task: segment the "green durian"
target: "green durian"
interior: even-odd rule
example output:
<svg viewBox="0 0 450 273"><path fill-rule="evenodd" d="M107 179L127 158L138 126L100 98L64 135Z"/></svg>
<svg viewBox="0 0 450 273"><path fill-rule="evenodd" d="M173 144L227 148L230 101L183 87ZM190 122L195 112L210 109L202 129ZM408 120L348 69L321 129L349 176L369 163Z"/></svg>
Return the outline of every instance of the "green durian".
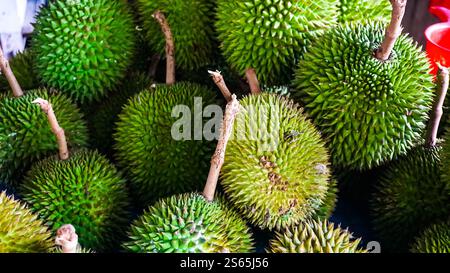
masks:
<svg viewBox="0 0 450 273"><path fill-rule="evenodd" d="M431 226L422 232L420 236L417 237L414 243L411 248L411 252L416 253L450 253L450 222L448 221L437 224Z"/></svg>
<svg viewBox="0 0 450 273"><path fill-rule="evenodd" d="M26 205L16 200L11 196L7 196L5 192L0 192L0 253L23 253L48 252L53 247L53 243L51 240L51 233L41 220L26 207Z"/></svg>
<svg viewBox="0 0 450 273"><path fill-rule="evenodd" d="M450 196L450 147L450 131L448 128L447 130L443 137L444 138L444 142L442 146L442 152L441 156L442 158L442 162L440 166L441 174L441 179L445 185L445 192L442 194L446 193L448 197L449 196Z"/></svg>
<svg viewBox="0 0 450 273"><path fill-rule="evenodd" d="M0 180L9 183L20 178L22 172L26 168L34 161L47 156L57 151L58 149L54 136L48 126L46 115L31 102L39 97L52 101L54 111L60 116L60 124L65 130L66 136L70 147L75 148L82 147L88 144L87 128L82 115L75 104L65 95L51 93L45 89L27 91L24 96L17 98L11 98L5 95L0 95Z"/></svg>
<svg viewBox="0 0 450 273"><path fill-rule="evenodd" d="M325 220L326 219L330 218L334 211L336 206L338 196L337 195L339 190L338 189L338 182L336 179L332 178L330 181L328 190L324 199L323 198L323 203L316 211L314 215L317 218Z"/></svg>
<svg viewBox="0 0 450 273"><path fill-rule="evenodd" d="M194 120L200 118L202 127L206 123L195 109L203 109L208 105L215 104L216 100L214 92L198 84L184 83L178 83L173 85L157 85L136 95L130 99L120 115L116 131L114 135L116 156L120 166L126 170L130 180L130 187L139 204L145 206L162 197L195 190L199 190L206 179L209 168L209 162L214 149L214 141L208 141L200 135L200 140L194 133L203 132L194 126ZM174 108L181 105L190 109L192 129L183 128L191 137L185 140L175 140L172 135L172 127L179 118L172 115Z"/></svg>
<svg viewBox="0 0 450 273"><path fill-rule="evenodd" d="M348 229L344 230L325 220L310 220L294 226L286 228L283 232L276 232L275 238L270 241L268 252L273 253L362 253L367 251L358 247L361 241L361 238L355 239Z"/></svg>
<svg viewBox="0 0 450 273"><path fill-rule="evenodd" d="M378 21L389 22L392 8L391 7L390 1L384 0L340 0L339 8L339 12L338 23L345 23L354 21L358 21L371 20Z"/></svg>
<svg viewBox="0 0 450 273"><path fill-rule="evenodd" d="M105 95L107 90L111 90L123 80L128 67L133 60L133 52L135 39L133 17L125 1L95 0L84 0L70 1L56 0L49 3L48 7L43 8L37 16L32 46L36 56L36 66L40 79L47 85L70 95L81 103L98 100Z"/></svg>
<svg viewBox="0 0 450 273"><path fill-rule="evenodd" d="M232 204L253 224L263 228L271 229L275 228L280 229L313 216L322 205L330 185L329 180L330 174L327 151L319 133L303 113L301 108L292 101L284 97L272 94L264 93L245 97L241 101L242 110L237 115L233 132L233 137L228 143L225 162L222 169L222 184L225 192L230 199Z"/></svg>
<svg viewBox="0 0 450 273"><path fill-rule="evenodd" d="M152 16L155 11L159 10L164 13L172 30L174 40L176 45L175 56L179 68L189 70L193 70L201 67L212 61L213 47L213 1L209 0L192 0L188 1L180 0L137 0L137 4L143 26L146 33L148 43L153 51L164 56L165 44L165 40L160 26Z"/></svg>
<svg viewBox="0 0 450 273"><path fill-rule="evenodd" d="M239 253L252 251L253 247L253 243L249 229L244 221L238 217L238 215L228 208L222 198L218 198L212 202L207 201L201 194L195 193L189 193L174 196L160 200L152 206L138 219L133 224L129 234L130 240L125 244L125 248L132 252L197 253L237 252Z"/></svg>
<svg viewBox="0 0 450 273"><path fill-rule="evenodd" d="M34 164L29 171L20 187L19 192L30 205L30 209L45 219L52 230L56 231L60 226L69 223L75 227L79 236L79 241L82 246L89 249L105 251L117 246L118 242L125 233L124 227L129 221L129 200L126 185L119 172L106 158L95 151L81 149L71 153L68 160L61 160L56 156L49 157ZM59 114L60 119L64 116Z"/></svg>
<svg viewBox="0 0 450 273"><path fill-rule="evenodd" d="M429 72L429 64L426 56L412 39L403 34L397 40L391 56L387 61L380 61L374 57L374 53L383 39L385 27L383 23L353 23L336 27L320 37L312 44L299 62L291 95L305 106L306 111L327 139L333 164L338 167L356 170L364 170L373 168L404 154L420 142L433 98L433 77Z"/></svg>
<svg viewBox="0 0 450 273"><path fill-rule="evenodd" d="M306 46L326 29L334 26L337 21L339 0L297 0L293 1L279 0L217 0L217 15L216 28L223 53L230 65L243 76L248 68L254 68L261 82L268 85L283 85L289 83L293 70L298 59L303 53Z"/></svg>
<svg viewBox="0 0 450 273"><path fill-rule="evenodd" d="M36 73L34 69L34 65L35 61L34 59L34 55L30 50L26 50L21 52L9 60L9 64L17 80L21 86L24 90L28 90L35 89L39 87L39 80ZM0 73L0 92L10 92L10 87L8 82L4 75Z"/></svg>

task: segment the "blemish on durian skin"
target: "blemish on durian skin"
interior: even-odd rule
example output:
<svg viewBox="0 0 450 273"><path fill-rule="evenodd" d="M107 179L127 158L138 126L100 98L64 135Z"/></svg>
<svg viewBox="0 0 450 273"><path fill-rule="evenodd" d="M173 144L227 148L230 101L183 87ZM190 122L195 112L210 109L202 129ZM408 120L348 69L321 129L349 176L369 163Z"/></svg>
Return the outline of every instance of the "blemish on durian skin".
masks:
<svg viewBox="0 0 450 273"><path fill-rule="evenodd" d="M283 179L282 177L276 170L277 167L275 163L268 160L269 159L265 156L261 156L263 157L260 157L260 164L263 169L268 171L268 179L270 183L269 187L268 188L268 194L272 193L274 189L276 190L283 191L287 191L288 182L284 180Z"/></svg>

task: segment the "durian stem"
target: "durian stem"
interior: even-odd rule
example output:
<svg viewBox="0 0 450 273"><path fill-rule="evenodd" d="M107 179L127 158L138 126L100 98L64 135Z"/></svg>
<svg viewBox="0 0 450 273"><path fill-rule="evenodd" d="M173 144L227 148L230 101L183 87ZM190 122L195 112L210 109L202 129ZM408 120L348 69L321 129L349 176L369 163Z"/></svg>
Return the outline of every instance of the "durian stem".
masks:
<svg viewBox="0 0 450 273"><path fill-rule="evenodd" d="M55 242L56 245L61 246L63 254L64 253L77 253L78 241L78 236L75 229L72 225L68 224L62 226L57 230Z"/></svg>
<svg viewBox="0 0 450 273"><path fill-rule="evenodd" d="M219 71L209 71L208 69L208 73L212 76L214 82L217 86L223 95L227 102L230 102L232 99L232 95L227 86L225 82L223 77Z"/></svg>
<svg viewBox="0 0 450 273"><path fill-rule="evenodd" d="M66 139L64 130L60 127L54 112L52 106L48 101L41 98L37 98L37 99L31 102L40 106L42 110L47 116L48 121L51 127L52 132L55 134L57 140L59 151L59 157L61 160L65 160L69 158L69 153Z"/></svg>
<svg viewBox="0 0 450 273"><path fill-rule="evenodd" d="M255 69L251 68L250 68L246 70L246 77L249 84L250 88L252 94L256 94L261 93L260 85L257 77Z"/></svg>
<svg viewBox="0 0 450 273"><path fill-rule="evenodd" d="M150 64L149 71L149 75L151 79L154 79L156 75L156 72L158 67L159 61L160 63L161 55L159 54L154 54L151 59Z"/></svg>
<svg viewBox="0 0 450 273"><path fill-rule="evenodd" d="M240 105L234 93L231 100L227 104L224 117L221 128L220 137L214 154L211 160L211 165L206 183L203 191L203 195L207 201L213 201L221 168L224 162L226 147L231 134L235 118L240 109Z"/></svg>
<svg viewBox="0 0 450 273"><path fill-rule="evenodd" d="M434 147L437 142L437 137L439 125L443 114L443 107L449 86L449 72L448 68L441 66L438 62L439 70L437 81L437 88L438 88L435 101L430 118L430 122L428 126L426 141L426 147Z"/></svg>
<svg viewBox="0 0 450 273"><path fill-rule="evenodd" d="M175 45L171 29L169 24L165 16L161 11L157 10L153 15L155 19L160 25L165 37L166 43L165 49L166 53L166 84L171 85L175 84L176 79L175 74Z"/></svg>
<svg viewBox="0 0 450 273"><path fill-rule="evenodd" d="M1 48L0 49L0 70L2 71L6 78L12 90L14 97L19 97L23 96L23 92L13 72L12 71L8 61L4 55L4 54Z"/></svg>
<svg viewBox="0 0 450 273"><path fill-rule="evenodd" d="M402 28L401 24L405 13L406 8L407 0L390 0L392 7L392 15L390 23L387 27L384 39L381 45L377 50L375 54L376 58L382 61L388 60L391 54L394 47L396 41L402 32Z"/></svg>

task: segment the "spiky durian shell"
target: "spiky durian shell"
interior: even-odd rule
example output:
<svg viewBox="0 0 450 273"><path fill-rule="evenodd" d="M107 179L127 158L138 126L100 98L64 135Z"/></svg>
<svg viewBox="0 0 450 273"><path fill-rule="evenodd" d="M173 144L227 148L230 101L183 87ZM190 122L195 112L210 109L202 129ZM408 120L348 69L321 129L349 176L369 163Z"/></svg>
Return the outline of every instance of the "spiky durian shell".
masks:
<svg viewBox="0 0 450 273"><path fill-rule="evenodd" d="M36 73L34 70L34 54L29 50L25 50L12 58L9 62L11 69L20 85L23 90L29 90L34 89L39 87L39 81ZM10 87L8 82L2 73L0 76L0 91L5 92L10 92Z"/></svg>
<svg viewBox="0 0 450 273"><path fill-rule="evenodd" d="M334 25L337 20L339 0L297 0L293 1L279 0L217 0L217 17L216 26L223 53L233 68L243 76L247 68L254 68L261 82L268 85L289 83L297 59L303 52L305 47L325 29Z"/></svg>
<svg viewBox="0 0 450 273"><path fill-rule="evenodd" d="M211 202L207 201L203 196L197 193L187 193L166 198L159 201L148 209L142 216L133 223L129 236L131 240L124 245L129 251L136 252L161 252L168 253L172 252L187 253L199 253L236 252L240 253L245 252L249 252L253 249L253 245L250 232L246 224L238 215L228 208L223 199L219 197L215 201Z"/></svg>
<svg viewBox="0 0 450 273"><path fill-rule="evenodd" d="M337 180L333 178L330 181L328 190L321 206L317 209L315 213L315 217L321 219L325 219L323 220L330 218L333 213L335 209L338 197L337 195L339 190L338 189Z"/></svg>
<svg viewBox="0 0 450 273"><path fill-rule="evenodd" d="M31 102L37 98L41 98L49 100L58 119L60 126L64 128L69 147L74 148L85 146L87 143L87 128L82 115L78 109L67 96L60 94L53 94L44 89L29 91L21 98L12 98L0 95L0 181L10 182L13 177L18 178L24 168L26 168L31 162L49 155L58 151L58 146L55 137L50 128L46 116L39 107Z"/></svg>
<svg viewBox="0 0 450 273"><path fill-rule="evenodd" d="M37 17L32 47L36 54L36 66L39 76L46 85L55 88L60 91L69 94L79 102L89 102L101 98L107 91L112 89L124 78L127 68L133 60L133 52L135 39L133 19L125 1L95 0L84 0L70 1L56 0L49 3L48 7L42 9Z"/></svg>
<svg viewBox="0 0 450 273"><path fill-rule="evenodd" d="M338 21L340 23L344 23L354 21L374 20L379 21L387 22L390 20L391 10L391 6L390 1L382 0L340 0L339 11L340 11Z"/></svg>
<svg viewBox="0 0 450 273"><path fill-rule="evenodd" d="M45 219L54 232L62 225L69 223L75 227L78 235L80 244L84 247L99 250L108 250L117 245L129 217L129 203L126 185L120 174L108 160L95 151L81 149L71 153L70 158L63 161L54 156L45 159L34 164L26 176L19 189L20 193L29 204L31 209Z"/></svg>
<svg viewBox="0 0 450 273"><path fill-rule="evenodd" d="M450 194L450 131L447 127L447 129L443 137L444 141L442 145L442 152L441 154L442 162L440 166L441 174L441 178L445 184L445 191L449 196Z"/></svg>
<svg viewBox="0 0 450 273"><path fill-rule="evenodd" d="M7 196L5 192L0 192L0 253L14 253L47 252L52 248L53 244L51 240L51 233L41 220L28 209L26 205L16 200L11 196Z"/></svg>
<svg viewBox="0 0 450 273"><path fill-rule="evenodd" d="M385 62L381 62L372 55L383 39L386 27L380 23L353 23L336 27L320 37L310 46L299 63L294 84L296 88L291 93L293 97L302 102L315 123L328 139L332 160L335 166L350 169L369 169L404 154L420 141L433 97L433 86L432 75L428 73L429 65L427 57L413 41L405 35L401 35L395 45L391 59Z"/></svg>
<svg viewBox="0 0 450 273"><path fill-rule="evenodd" d="M144 91L131 98L119 116L114 137L115 141L116 156L119 163L127 172L130 179L131 190L140 205L146 206L161 197L165 197L175 194L201 189L208 173L210 160L214 149L214 141L208 141L201 135L201 140L197 140L193 133L203 131L193 126L195 113L194 106L196 98L201 98L202 104L198 104L200 110L208 105L215 104L215 93L207 88L200 85L188 83L178 83L171 86L159 85ZM180 118L172 116L172 111L181 105L187 106L190 110L192 128L189 132L191 139L178 141L173 138L171 130L173 125ZM203 126L207 121L202 121ZM188 127L183 129L188 131Z"/></svg>
<svg viewBox="0 0 450 273"><path fill-rule="evenodd" d="M419 237L417 237L413 245L412 244L411 252L416 253L450 253L450 221L437 224L431 226L423 231Z"/></svg>
<svg viewBox="0 0 450 273"><path fill-rule="evenodd" d="M212 60L213 26L213 1L209 0L192 0L188 1L182 0L137 0L138 8L144 28L147 33L147 39L153 51L157 52L164 56L165 48L165 40L159 24L152 16L154 12L158 10L162 11L165 15L171 28L176 49L175 52L175 58L179 67L184 69L191 70L198 68L207 64Z"/></svg>
<svg viewBox="0 0 450 273"><path fill-rule="evenodd" d="M355 239L349 231L341 229L340 226L335 227L334 224L325 220L310 220L294 226L286 228L283 232L276 232L275 238L271 240L268 252L273 253L357 253L366 252L365 250L358 248L361 239Z"/></svg>
<svg viewBox="0 0 450 273"><path fill-rule="evenodd" d="M440 165L440 147L426 148L421 145L413 149L405 156L391 163L385 171L381 175L372 200L371 202L374 226L383 242L384 248L394 251L406 251L413 238L431 222L446 218L450 213L450 195L449 191L445 191L446 184L440 176L439 163Z"/></svg>
<svg viewBox="0 0 450 273"><path fill-rule="evenodd" d="M303 113L301 108L292 101L278 95L263 93L259 95L248 96L241 100L241 109L236 118L233 133L233 137L228 143L226 153L226 159L222 169L222 185L231 202L251 223L261 227L271 229L275 228L279 229L312 216L321 206L329 188L329 167L327 151L319 133Z"/></svg>

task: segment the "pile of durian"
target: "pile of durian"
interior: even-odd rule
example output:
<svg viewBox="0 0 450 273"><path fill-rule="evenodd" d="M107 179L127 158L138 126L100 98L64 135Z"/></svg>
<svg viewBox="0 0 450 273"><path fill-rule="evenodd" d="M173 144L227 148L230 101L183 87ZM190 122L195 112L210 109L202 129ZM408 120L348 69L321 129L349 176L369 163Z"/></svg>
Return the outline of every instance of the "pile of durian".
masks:
<svg viewBox="0 0 450 273"><path fill-rule="evenodd" d="M430 63L421 47L402 31L401 23L407 0L52 0L36 17L35 29L28 48L9 61L0 56L0 189L0 252L186 252L227 253L256 252L254 231L265 231L272 237L265 247L269 253L353 253L368 252L363 239L354 237L350 230L329 220L342 189L357 195L362 183L371 188L367 201L371 208L370 219L384 252L450 253L450 137L444 100L448 87L448 70L443 66L436 77L430 74ZM215 129L219 138L210 140L203 137L180 140L173 139L174 108L179 105L204 109L209 105L220 105L224 110L221 126ZM192 135L201 134L209 120L203 116L200 128L192 126ZM369 182L363 174L377 173Z"/></svg>

